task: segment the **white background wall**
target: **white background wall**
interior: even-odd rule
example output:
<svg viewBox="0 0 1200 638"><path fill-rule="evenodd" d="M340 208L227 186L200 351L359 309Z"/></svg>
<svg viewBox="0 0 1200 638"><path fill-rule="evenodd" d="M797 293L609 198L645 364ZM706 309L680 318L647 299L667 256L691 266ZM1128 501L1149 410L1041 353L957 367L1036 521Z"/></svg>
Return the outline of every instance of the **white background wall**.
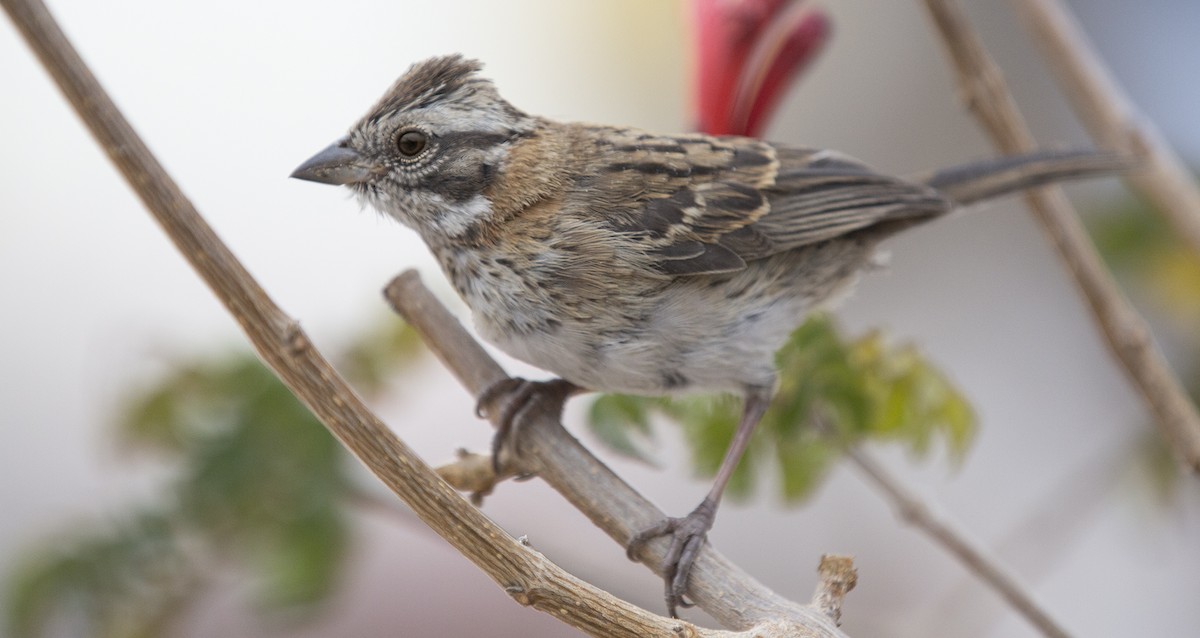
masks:
<svg viewBox="0 0 1200 638"><path fill-rule="evenodd" d="M59 0L50 7L128 117L212 224L279 303L330 351L385 312L378 290L398 271L416 265L449 302L452 295L415 235L358 207L336 189L285 179L294 166L340 134L412 60L456 50L483 59L505 97L532 113L669 130L687 129L688 38L681 2L523 0L506 2L169 2ZM1200 628L1200 490L1187 481L1182 507L1165 512L1154 507L1127 458L1148 416L1108 357L1077 297L1029 216L1010 202L940 223L892 242L891 272L869 276L840 313L851 332L878 326L919 346L971 396L982 419L982 433L962 469L953 472L937 459L916 466L902 454L881 450L889 466L1006 559L1068 628L1083 636L1194 636ZM0 32L0 350L0 574L29 542L75 521L93 520L150 496L163 477L152 461L124 454L111 441L111 416L124 393L180 358L245 346L235 325L172 248L90 139L6 20ZM861 578L845 609L846 630L854 636L1026 636L1033 631L920 535L898 524L884 502L851 471L842 468L809 507L782 509L771 495L724 508L711 538L732 559L787 596L808 598L822 552L854 553ZM784 103L769 138L839 149L893 172L917 171L989 154L989 146L957 102L945 58L916 2L827 1L837 32L822 60ZM184 632L190 636L575 635L559 623L518 606L428 531L368 513L345 587L328 619L302 631L260 620L238 599L239 582L201 605ZM1190 0L1076 0L1073 4L1136 100L1192 160L1199 159L1198 89L1200 5ZM503 486L485 506L488 514L574 572L654 610L662 610L660 582L535 480ZM470 399L439 367L429 364L419 382L378 407L397 432L434 462L447 459L458 444L484 449L491 430L472 417ZM1060 146L1086 143L1006 2L967 2L1041 140ZM676 431L662 430L663 471L612 461L615 468L669 512L684 513L708 489L691 478ZM1071 188L1078 201L1096 203L1120 191L1111 184Z"/></svg>

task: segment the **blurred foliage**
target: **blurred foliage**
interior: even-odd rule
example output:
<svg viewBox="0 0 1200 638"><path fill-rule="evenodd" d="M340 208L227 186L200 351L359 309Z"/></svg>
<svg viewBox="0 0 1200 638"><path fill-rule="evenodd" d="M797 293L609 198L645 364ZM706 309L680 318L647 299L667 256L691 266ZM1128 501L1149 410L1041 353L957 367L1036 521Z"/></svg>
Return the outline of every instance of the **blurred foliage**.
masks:
<svg viewBox="0 0 1200 638"><path fill-rule="evenodd" d="M1131 199L1122 205L1088 219L1089 230L1106 261L1130 293L1131 298L1161 328L1170 329L1156 336L1194 402L1200 404L1200 313L1200 255L1176 235L1164 218L1142 199ZM1155 432L1135 449L1135 463L1156 501L1167 506L1181 493L1179 486L1185 475L1170 448Z"/></svg>
<svg viewBox="0 0 1200 638"><path fill-rule="evenodd" d="M1140 485L1141 494L1149 494L1149 502L1161 510L1170 510L1182 496L1184 481L1190 479L1181 467L1176 454L1156 429L1147 426L1137 440L1137 444L1132 450L1132 463L1133 475Z"/></svg>
<svg viewBox="0 0 1200 638"><path fill-rule="evenodd" d="M337 573L349 542L346 513L352 488L346 469L347 454L322 425L260 361L249 353L236 353L212 361L183 364L132 400L118 425L124 442L160 452L178 471L156 502L109 524L80 525L55 535L32 552L11 578L6 607L12 636L44 636L52 625L71 622L87 629L68 633L112 638L132 638L167 634L167 625L193 596L214 563L247 568L255 576L257 600L267 609L307 609L324 598L337 583ZM420 341L408 326L393 319L348 347L339 367L361 393L379 392L403 362L414 360Z"/></svg>
<svg viewBox="0 0 1200 638"><path fill-rule="evenodd" d="M904 443L917 456L925 456L935 440L942 440L955 459L962 459L975 431L974 413L959 391L912 347L891 347L879 333L871 332L850 342L843 339L828 316L815 315L799 328L777 355L780 377L779 390L730 483L729 494L743 498L752 490L758 467L771 460L778 471L785 500L793 502L809 496L846 447L867 439ZM682 425L698 472L711 476L718 469L740 417L741 401L735 397L651 398L605 394L591 405L588 425L600 440L619 453L644 460L650 457L644 446L651 436L651 415L660 415Z"/></svg>
<svg viewBox="0 0 1200 638"><path fill-rule="evenodd" d="M12 636L29 636L49 633L101 637L145 637L161 635L165 625L193 587L195 580L168 517L158 512L139 512L106 530L87 534L65 533L47 542L48 550L34 553L15 572L8 601L10 630Z"/></svg>
<svg viewBox="0 0 1200 638"><path fill-rule="evenodd" d="M1134 294L1135 301L1151 304L1154 314L1170 321L1184 339L1190 339L1191 359L1200 358L1200 332L1195 329L1200 323L1200 255L1177 236L1162 216L1157 214L1142 200L1131 200L1111 211L1089 218L1089 229L1108 264Z"/></svg>

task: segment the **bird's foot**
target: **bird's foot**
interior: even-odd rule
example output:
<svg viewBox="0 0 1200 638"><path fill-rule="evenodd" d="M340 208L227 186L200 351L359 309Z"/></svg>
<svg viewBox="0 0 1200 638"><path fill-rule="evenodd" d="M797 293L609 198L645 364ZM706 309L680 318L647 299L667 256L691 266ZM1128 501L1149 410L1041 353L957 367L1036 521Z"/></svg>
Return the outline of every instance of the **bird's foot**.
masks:
<svg viewBox="0 0 1200 638"><path fill-rule="evenodd" d="M670 543L662 563L666 604L671 617L677 617L677 607L687 608L694 605L685 599L689 575L715 519L716 501L706 498L698 507L686 516L681 518L668 517L654 525L637 533L626 546L627 556L636 562L641 549L651 540L660 536L670 536Z"/></svg>
<svg viewBox="0 0 1200 638"><path fill-rule="evenodd" d="M516 377L508 377L490 385L479 395L475 409L477 417L491 417L498 401L500 411L494 418L497 430L492 443L492 468L497 474L501 473L502 452L506 450L511 454L515 454L517 447L515 443L519 425L526 411L540 401L549 401L545 408L561 414L566 399L574 393L580 391L579 387L563 379L554 379L546 381L531 381Z"/></svg>

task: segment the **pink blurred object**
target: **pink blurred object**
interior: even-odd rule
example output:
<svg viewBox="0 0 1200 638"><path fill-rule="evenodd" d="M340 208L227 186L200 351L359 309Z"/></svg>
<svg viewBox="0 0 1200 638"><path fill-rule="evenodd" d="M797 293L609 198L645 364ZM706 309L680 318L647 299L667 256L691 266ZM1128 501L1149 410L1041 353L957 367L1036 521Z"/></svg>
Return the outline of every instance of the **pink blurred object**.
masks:
<svg viewBox="0 0 1200 638"><path fill-rule="evenodd" d="M806 0L695 0L696 50L697 127L700 131L711 134L760 135L787 87L818 55L831 30L831 24L824 11L814 2Z"/></svg>

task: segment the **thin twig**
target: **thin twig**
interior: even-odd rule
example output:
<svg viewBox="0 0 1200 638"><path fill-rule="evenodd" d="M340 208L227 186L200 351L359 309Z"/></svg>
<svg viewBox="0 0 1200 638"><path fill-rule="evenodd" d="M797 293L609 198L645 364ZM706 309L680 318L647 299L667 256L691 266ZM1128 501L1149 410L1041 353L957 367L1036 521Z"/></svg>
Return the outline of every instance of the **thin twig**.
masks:
<svg viewBox="0 0 1200 638"><path fill-rule="evenodd" d="M533 550L511 537L445 483L379 420L311 344L305 332L272 301L207 224L134 131L73 48L40 0L0 0L1 4L95 138L187 260L237 320L262 359L331 432L427 524L498 583L516 601L544 611L592 636L660 636L685 634L730 637L730 632L704 630L642 610L570 575ZM824 631L825 623L791 622L803 630L795 635L842 636L837 630Z"/></svg>
<svg viewBox="0 0 1200 638"><path fill-rule="evenodd" d="M557 406L541 406L523 411L526 417L518 427L521 470L536 474L592 520L594 524L623 546L635 532L661 519L664 514L606 467L560 426ZM707 543L695 564L689 580L689 597L701 608L729 628L747 630L773 623L793 623L798 635L840 635L833 622L819 609L784 599L736 567ZM474 396L504 377L504 372L425 286L414 270L396 277L384 292L387 300L417 331L442 362ZM651 542L641 557L651 569L661 574L666 541Z"/></svg>
<svg viewBox="0 0 1200 638"><path fill-rule="evenodd" d="M1035 601L1018 579L997 560L947 522L934 515L929 507L862 449L851 447L845 451L848 457L876 486L891 502L899 517L907 523L919 529L958 559L964 567L997 592L1045 636L1056 638L1065 638L1070 635Z"/></svg>
<svg viewBox="0 0 1200 638"><path fill-rule="evenodd" d="M1164 437L1181 460L1191 471L1200 473L1200 416L1150 336L1149 328L1117 287L1071 205L1060 188L1048 187L1027 192L1026 199L1083 295L1111 351L1145 401ZM962 97L1000 149L1007 153L1017 153L1034 149L1034 141L1006 85L1000 70L985 49L955 0L923 0L957 70Z"/></svg>
<svg viewBox="0 0 1200 638"><path fill-rule="evenodd" d="M1200 187L1190 171L1151 122L1138 113L1131 100L1104 66L1075 18L1060 0L1017 0L1018 10L1078 115L1094 137L1102 146L1139 156L1145 162L1141 169L1126 176L1128 182L1150 200L1192 250L1200 253Z"/></svg>

